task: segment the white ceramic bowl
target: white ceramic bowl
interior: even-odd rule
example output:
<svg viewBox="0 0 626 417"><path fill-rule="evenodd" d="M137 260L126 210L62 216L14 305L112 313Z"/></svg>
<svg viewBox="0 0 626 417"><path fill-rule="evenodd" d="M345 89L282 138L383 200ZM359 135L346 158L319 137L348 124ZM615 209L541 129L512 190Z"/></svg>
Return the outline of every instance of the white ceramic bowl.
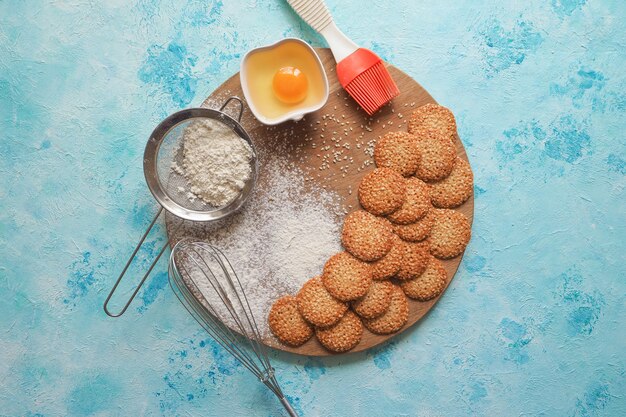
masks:
<svg viewBox="0 0 626 417"><path fill-rule="evenodd" d="M251 111L260 122L266 125L274 125L279 124L288 120L298 121L304 117L304 115L318 110L324 106L329 96L329 89L328 80L322 63L319 57L313 48L306 42L297 38L285 38L273 44L253 49L247 52L242 60L240 68L240 81L245 98ZM286 112L278 117L270 118L260 113L254 101L251 97L248 74L247 62L250 56L256 53L278 48L283 44L289 42L295 42L304 46L310 53L314 57L323 80L323 92L322 97L319 101L305 107L300 107Z"/></svg>

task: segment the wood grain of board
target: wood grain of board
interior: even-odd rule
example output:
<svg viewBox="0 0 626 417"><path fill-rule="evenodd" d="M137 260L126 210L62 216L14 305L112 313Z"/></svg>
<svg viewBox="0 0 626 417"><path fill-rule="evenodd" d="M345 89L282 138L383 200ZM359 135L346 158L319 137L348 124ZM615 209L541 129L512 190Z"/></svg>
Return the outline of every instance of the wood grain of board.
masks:
<svg viewBox="0 0 626 417"><path fill-rule="evenodd" d="M329 81L330 93L328 101L322 109L306 116L301 122L288 122L272 127L265 126L256 120L246 106L241 123L253 139L257 150L269 152L270 139L284 134L299 151L297 155L287 155L295 165L310 173L317 186L324 186L338 194L347 212L359 208L356 190L362 177L374 167L372 158L364 152L364 145L357 149L354 145L355 137L361 137L360 142L367 143L390 131L399 130L406 131L406 124L412 110L427 103L437 103L427 91L408 75L391 65L387 67L401 91L400 95L371 118L344 92L337 79L335 72L335 62L328 48L316 48L326 70ZM324 136L329 139L333 132L352 144L349 154L353 161L349 170L341 163L329 163L327 168L320 170L320 147L323 141L321 128L331 115L342 123L334 123ZM206 99L202 106L216 108L230 96L243 97L238 73L227 80ZM318 356L334 355L319 344L314 337L302 346L296 348L283 345L272 336L263 341L270 347L303 355ZM409 320L400 332L407 330L418 321L437 303L440 297L426 302L409 301ZM362 340L350 353L360 351L377 345L397 335L376 335L365 329ZM463 255L443 262L448 275L446 289L454 277ZM457 209L473 221L474 199L473 193L469 200ZM166 223L171 246L177 243L171 232L176 222L171 216L166 216ZM458 156L467 160L465 149L457 135L455 143ZM362 129L361 125L369 125L371 130ZM267 320L264 316L258 320Z"/></svg>

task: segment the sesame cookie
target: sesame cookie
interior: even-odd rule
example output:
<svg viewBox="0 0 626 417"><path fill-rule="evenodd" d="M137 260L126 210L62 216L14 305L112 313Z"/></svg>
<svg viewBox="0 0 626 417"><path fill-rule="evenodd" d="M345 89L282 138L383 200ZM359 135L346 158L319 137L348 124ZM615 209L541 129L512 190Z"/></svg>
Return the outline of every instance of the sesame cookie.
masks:
<svg viewBox="0 0 626 417"><path fill-rule="evenodd" d="M372 274L372 278L375 280L382 280L393 277L397 273L400 268L404 252L404 248L402 240L397 235L393 234L392 239L393 244L389 252L382 258L374 262L370 263Z"/></svg>
<svg viewBox="0 0 626 417"><path fill-rule="evenodd" d="M377 167L382 167L391 168L406 177L414 174L417 168L420 159L420 155L416 145L416 138L411 134L404 132L389 132L382 137L376 144L374 150L374 160Z"/></svg>
<svg viewBox="0 0 626 417"><path fill-rule="evenodd" d="M391 293L394 286L390 281L374 281L371 286L367 294L363 297L352 302L351 307L360 317L368 319L377 317L385 313L391 302Z"/></svg>
<svg viewBox="0 0 626 417"><path fill-rule="evenodd" d="M399 209L387 216L390 221L397 224L408 224L413 223L424 216L431 206L430 201L429 189L428 185L418 178L413 177L406 179L406 188L405 201Z"/></svg>
<svg viewBox="0 0 626 417"><path fill-rule="evenodd" d="M429 185L430 191L430 196L432 203L435 207L446 208L451 208L456 207L464 203L471 195L473 188L473 176L471 168L468 162L461 158L457 157L456 162L449 176L439 181L430 183ZM407 186L407 200L409 190Z"/></svg>
<svg viewBox="0 0 626 417"><path fill-rule="evenodd" d="M381 217L377 216L377 218L391 230L393 231L393 224L385 217Z"/></svg>
<svg viewBox="0 0 626 417"><path fill-rule="evenodd" d="M421 275L425 270L427 266L429 257L429 248L427 242L419 242L415 243L409 242L404 242L404 247L403 260L400 268L396 276L399 280L406 280L415 278Z"/></svg>
<svg viewBox="0 0 626 417"><path fill-rule="evenodd" d="M457 128L455 118L452 112L445 107L435 104L430 104L430 103L417 108L412 114L408 123L408 132L413 134L420 129L425 129L429 131L439 133L452 140L457 132Z"/></svg>
<svg viewBox="0 0 626 417"><path fill-rule="evenodd" d="M347 252L341 252L334 255L328 260L324 266L322 277L322 281L324 286L332 296L342 301L350 301L360 298L366 294L372 282L372 278L370 266L354 257Z"/></svg>
<svg viewBox="0 0 626 417"><path fill-rule="evenodd" d="M349 350L356 346L360 341L363 333L363 324L357 315L351 311L348 311L337 324L327 328L316 328L315 331L316 336L320 343L327 349L334 352L344 352Z"/></svg>
<svg viewBox="0 0 626 417"><path fill-rule="evenodd" d="M378 215L385 215L391 213L401 207L404 202L406 187L404 179L400 174L393 170L388 168L378 168L364 176L358 188L358 194L359 200L364 209L373 214Z"/></svg>
<svg viewBox="0 0 626 417"><path fill-rule="evenodd" d="M456 161L456 150L451 139L438 132L431 132L421 128L416 131L415 135L417 138L417 146L421 155L421 159L415 175L419 178L425 181L433 181L440 180L448 176L452 170Z"/></svg>
<svg viewBox="0 0 626 417"><path fill-rule="evenodd" d="M287 295L275 301L271 308L268 318L269 326L273 334L283 343L293 346L299 346L306 342L313 334L313 329L298 311L296 298L291 295Z"/></svg>
<svg viewBox="0 0 626 417"><path fill-rule="evenodd" d="M348 305L332 297L325 288L320 277L315 277L306 282L297 294L296 298L298 310L303 317L310 323L319 327L326 327L334 324L344 315L348 308Z"/></svg>
<svg viewBox="0 0 626 417"><path fill-rule="evenodd" d="M367 329L376 334L388 334L396 332L404 326L408 320L409 307L408 306L408 301L401 288L394 285L392 289L391 300L390 306L384 314L376 318L363 320L363 323Z"/></svg>
<svg viewBox="0 0 626 417"><path fill-rule="evenodd" d="M471 228L468 220L466 216L460 212L454 210L444 209L435 209L435 221L428 240L431 253L436 257L444 259L452 258L462 253L470 240L471 234Z"/></svg>
<svg viewBox="0 0 626 417"><path fill-rule="evenodd" d="M441 261L430 255L426 270L418 277L410 280L401 282L400 285L405 294L411 298L420 301L428 301L438 296L442 292L446 285L447 273Z"/></svg>
<svg viewBox="0 0 626 417"><path fill-rule="evenodd" d="M364 261L374 261L383 257L389 252L393 243L393 233L391 228L379 218L363 210L358 210L351 213L345 218L341 236L341 240L345 248L354 256Z"/></svg>
<svg viewBox="0 0 626 417"><path fill-rule="evenodd" d="M393 225L393 230L402 240L410 242L415 242L423 240L428 237L434 224L434 208L431 207L424 217L414 223L406 225Z"/></svg>

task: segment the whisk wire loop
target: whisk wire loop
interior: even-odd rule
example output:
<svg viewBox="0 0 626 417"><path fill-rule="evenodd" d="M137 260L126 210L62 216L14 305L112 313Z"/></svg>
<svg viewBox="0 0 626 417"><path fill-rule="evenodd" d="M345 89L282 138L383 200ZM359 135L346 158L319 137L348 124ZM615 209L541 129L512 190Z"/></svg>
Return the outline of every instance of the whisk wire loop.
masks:
<svg viewBox="0 0 626 417"><path fill-rule="evenodd" d="M207 332L254 374L258 375L261 371L253 361L248 359L247 353L242 351L242 349L239 345L235 335L230 328L215 318L219 315L208 302L194 281L189 281L196 291L193 291L204 301L204 305L200 304L195 295L188 291L184 290L186 284L180 274L174 268L174 273L169 274L174 276L175 288L173 287L174 291L177 295L182 294L186 303L178 297L185 307L191 306L193 311L192 314ZM180 269L188 275L190 274L183 265ZM172 268L170 264L170 272Z"/></svg>
<svg viewBox="0 0 626 417"><path fill-rule="evenodd" d="M237 328L241 334L250 340L252 349L257 357L264 365L269 366L269 361L266 361L267 357L263 345L259 343L261 337L249 304L247 298L240 296L244 290L239 279L230 263L223 253L218 249L212 246L198 243L191 246L190 251L194 253L196 257L191 256L191 260L199 267L226 308L230 317L235 323ZM222 271L231 292L237 299L238 304L234 305L228 295L229 291L223 287L222 280L218 279L207 262L207 255L212 260L216 261ZM214 310L204 295L210 310L214 315L219 316L218 312ZM199 248L204 251L206 256L202 256L198 251ZM242 307L240 312L236 311L235 305L238 305ZM201 269L200 261L206 267ZM236 280L238 288L234 285ZM200 289L196 286L199 292L201 293ZM243 317L237 313L242 313Z"/></svg>
<svg viewBox="0 0 626 417"><path fill-rule="evenodd" d="M168 268L170 285L176 296L193 317L207 332L216 341L275 394L291 417L298 416L284 395L276 378L274 369L271 365L266 348L261 342L261 335L243 286L231 263L221 250L207 243L184 239L172 249Z"/></svg>

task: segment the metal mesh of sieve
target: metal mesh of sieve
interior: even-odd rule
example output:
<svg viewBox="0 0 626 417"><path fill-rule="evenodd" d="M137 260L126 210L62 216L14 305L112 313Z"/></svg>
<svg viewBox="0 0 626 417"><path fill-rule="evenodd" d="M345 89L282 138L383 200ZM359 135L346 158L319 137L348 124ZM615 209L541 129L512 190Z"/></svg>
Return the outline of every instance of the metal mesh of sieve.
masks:
<svg viewBox="0 0 626 417"><path fill-rule="evenodd" d="M227 216L241 207L250 193L256 181L257 171L257 161L252 142L247 133L236 120L220 111L232 100L240 101L236 98L229 98L219 111L201 108L184 110L171 116L159 125L147 145L144 160L144 171L149 188L155 197L166 210L183 219L197 221L206 221L215 220ZM250 162L252 174L239 195L230 203L221 207L212 206L190 192L191 185L183 173L184 131L189 125L203 119L209 119L222 123L232 130L240 137L248 142L253 150L253 157Z"/></svg>
<svg viewBox="0 0 626 417"><path fill-rule="evenodd" d="M167 133L162 142L157 155L157 175L162 187L167 195L176 203L191 210L202 211L211 211L217 208L196 197L190 190L191 186L188 180L184 175L184 168L183 164L184 152L184 133L186 128L195 122L206 118L194 118L186 120L173 128Z"/></svg>

